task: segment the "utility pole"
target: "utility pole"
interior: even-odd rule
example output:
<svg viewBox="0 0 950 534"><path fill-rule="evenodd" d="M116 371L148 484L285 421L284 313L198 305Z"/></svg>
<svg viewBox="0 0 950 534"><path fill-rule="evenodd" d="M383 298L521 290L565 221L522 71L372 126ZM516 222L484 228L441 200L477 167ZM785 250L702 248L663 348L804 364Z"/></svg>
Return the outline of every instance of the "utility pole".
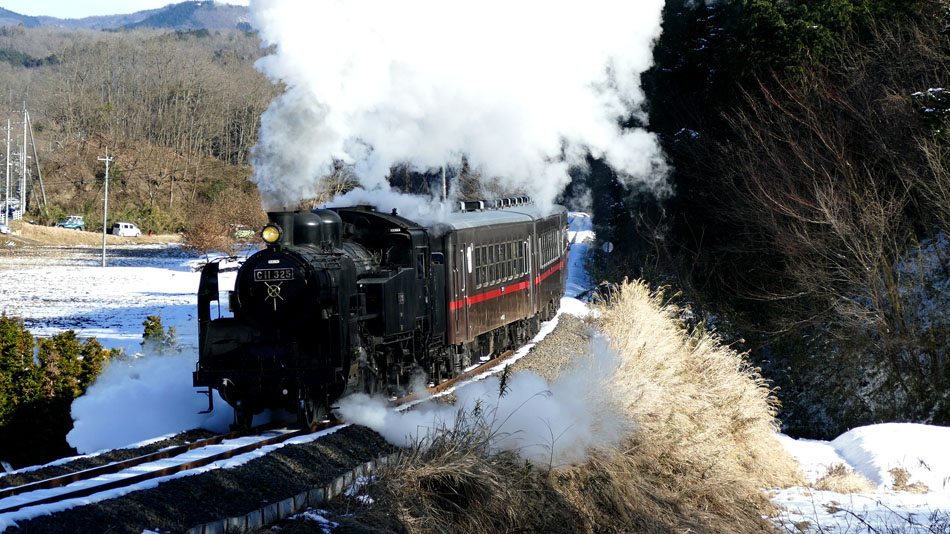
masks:
<svg viewBox="0 0 950 534"><path fill-rule="evenodd" d="M6 183L4 199L4 208L3 215L4 223L8 223L9 213L9 201L10 179L10 144L11 140L10 137L12 128L10 119L8 118L6 130L7 134L6 145Z"/></svg>
<svg viewBox="0 0 950 534"><path fill-rule="evenodd" d="M42 197L44 213L48 207L44 184L43 185L42 174L39 163L35 140L33 133L32 125L27 112L25 110L25 121L29 126L30 138L33 149L34 161L36 165L37 171Z"/></svg>
<svg viewBox="0 0 950 534"><path fill-rule="evenodd" d="M23 141L20 155L21 159L20 195L20 206L19 210L20 214L21 219L27 208L27 195L26 191L27 185L27 157L26 153L27 147L27 126L25 118L26 116L26 107L24 102L24 108L23 112L24 116L24 120Z"/></svg>
<svg viewBox="0 0 950 534"><path fill-rule="evenodd" d="M106 156L97 158L98 161L105 161L105 190L103 214L102 243L102 267L106 267L106 234L107 224L108 202L109 165L113 158L108 156L108 149L106 149Z"/></svg>

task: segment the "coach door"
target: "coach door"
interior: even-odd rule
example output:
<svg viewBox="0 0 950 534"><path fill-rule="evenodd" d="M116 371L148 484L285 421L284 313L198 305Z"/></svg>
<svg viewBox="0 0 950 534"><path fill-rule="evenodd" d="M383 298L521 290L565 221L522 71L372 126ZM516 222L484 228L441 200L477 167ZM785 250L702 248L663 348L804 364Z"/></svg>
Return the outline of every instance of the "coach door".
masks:
<svg viewBox="0 0 950 534"><path fill-rule="evenodd" d="M466 341L470 339L469 332L469 315L467 274L471 267L471 261L472 245L461 244L456 251L456 259L453 271L455 279L454 281L455 293L453 301L456 307L455 312L456 326L456 341Z"/></svg>
<svg viewBox="0 0 950 534"><path fill-rule="evenodd" d="M527 274L529 299L528 308L528 314L533 315L537 313L536 304L536 290L534 282L532 250L532 240L530 236L521 244L524 248L525 266L525 270Z"/></svg>

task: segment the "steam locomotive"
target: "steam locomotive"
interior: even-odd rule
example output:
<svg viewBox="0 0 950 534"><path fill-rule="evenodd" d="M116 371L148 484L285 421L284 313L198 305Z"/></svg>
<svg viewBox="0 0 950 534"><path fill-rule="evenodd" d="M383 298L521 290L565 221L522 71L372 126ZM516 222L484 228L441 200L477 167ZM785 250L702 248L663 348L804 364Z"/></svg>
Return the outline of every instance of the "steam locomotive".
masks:
<svg viewBox="0 0 950 534"><path fill-rule="evenodd" d="M214 389L234 410L235 428L249 428L253 415L270 408L295 411L301 424L311 426L326 416L336 398L353 391L394 395L405 390L412 375L423 372L429 382L439 383L473 364L524 343L538 331L539 323L552 317L565 288L567 247L567 210L560 205L543 211L525 196L487 201L459 202L459 210L440 223L424 224L365 206L290 212L272 212L260 235L267 246L249 257L238 270L234 290L226 293L231 316L212 317L212 304L219 299L219 264L211 262L202 269L198 293L199 359L192 379L195 387L206 388L211 411Z"/></svg>

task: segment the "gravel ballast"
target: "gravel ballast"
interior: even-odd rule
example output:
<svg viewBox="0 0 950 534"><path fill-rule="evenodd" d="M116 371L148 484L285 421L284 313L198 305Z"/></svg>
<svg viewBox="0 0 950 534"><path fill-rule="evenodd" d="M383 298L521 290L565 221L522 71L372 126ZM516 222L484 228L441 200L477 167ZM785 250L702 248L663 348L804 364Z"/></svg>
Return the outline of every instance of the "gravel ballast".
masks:
<svg viewBox="0 0 950 534"><path fill-rule="evenodd" d="M18 486L99 467L110 464L135 458L165 449L190 443L215 436L214 432L202 429L198 429L181 433L166 439L138 447L115 449L100 454L77 457L73 459L64 459L54 465L47 465L36 469L4 475L0 474L0 489Z"/></svg>
<svg viewBox="0 0 950 534"><path fill-rule="evenodd" d="M79 532L141 532L148 530L159 532L182 532L196 525L246 513L267 504L291 497L306 490L327 484L357 465L391 453L393 449L376 433L364 427L348 426L313 442L300 445L289 445L233 469L220 469L164 482L156 488L134 492L123 497L78 507L19 523L18 527L7 529L7 533L73 534Z"/></svg>

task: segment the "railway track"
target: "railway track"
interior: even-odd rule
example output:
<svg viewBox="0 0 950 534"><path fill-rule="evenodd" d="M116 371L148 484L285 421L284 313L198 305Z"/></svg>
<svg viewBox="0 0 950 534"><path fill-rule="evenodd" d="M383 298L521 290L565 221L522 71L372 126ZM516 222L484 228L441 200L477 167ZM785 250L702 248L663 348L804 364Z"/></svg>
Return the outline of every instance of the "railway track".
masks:
<svg viewBox="0 0 950 534"><path fill-rule="evenodd" d="M98 467L0 490L0 515L31 507L85 497L202 467L268 446L338 426L343 423L336 421L328 421L314 427L292 431L280 431L271 426L258 427L249 432L233 432ZM164 467L158 467L138 473L129 472L133 468L178 457L186 453L248 437L255 438L249 443L227 448L223 451L203 456ZM111 475L117 475L109 480L88 484L76 484ZM67 487L75 483L73 490Z"/></svg>
<svg viewBox="0 0 950 534"><path fill-rule="evenodd" d="M8 488L0 489L0 515L19 511L27 508L82 498L199 468L265 447L338 426L343 425L342 421L326 421L315 427L297 430L279 429L274 425L267 425L243 432L232 432L93 468ZM427 389L432 396L448 391L465 381L503 363L513 355L514 351L507 352L449 380ZM173 461L180 456L234 440L253 438L249 443L227 448L223 451L179 462ZM399 409L408 409L419 400L414 393L396 400L392 404ZM161 467L148 465L171 459L173 464Z"/></svg>
<svg viewBox="0 0 950 534"><path fill-rule="evenodd" d="M508 350L497 357L490 359L474 368L460 374L437 385L428 388L429 395L434 395L448 391L465 380L475 377L493 368L503 364L515 354L515 350ZM402 398L393 401L394 406L403 406L419 400L417 394L413 393Z"/></svg>

